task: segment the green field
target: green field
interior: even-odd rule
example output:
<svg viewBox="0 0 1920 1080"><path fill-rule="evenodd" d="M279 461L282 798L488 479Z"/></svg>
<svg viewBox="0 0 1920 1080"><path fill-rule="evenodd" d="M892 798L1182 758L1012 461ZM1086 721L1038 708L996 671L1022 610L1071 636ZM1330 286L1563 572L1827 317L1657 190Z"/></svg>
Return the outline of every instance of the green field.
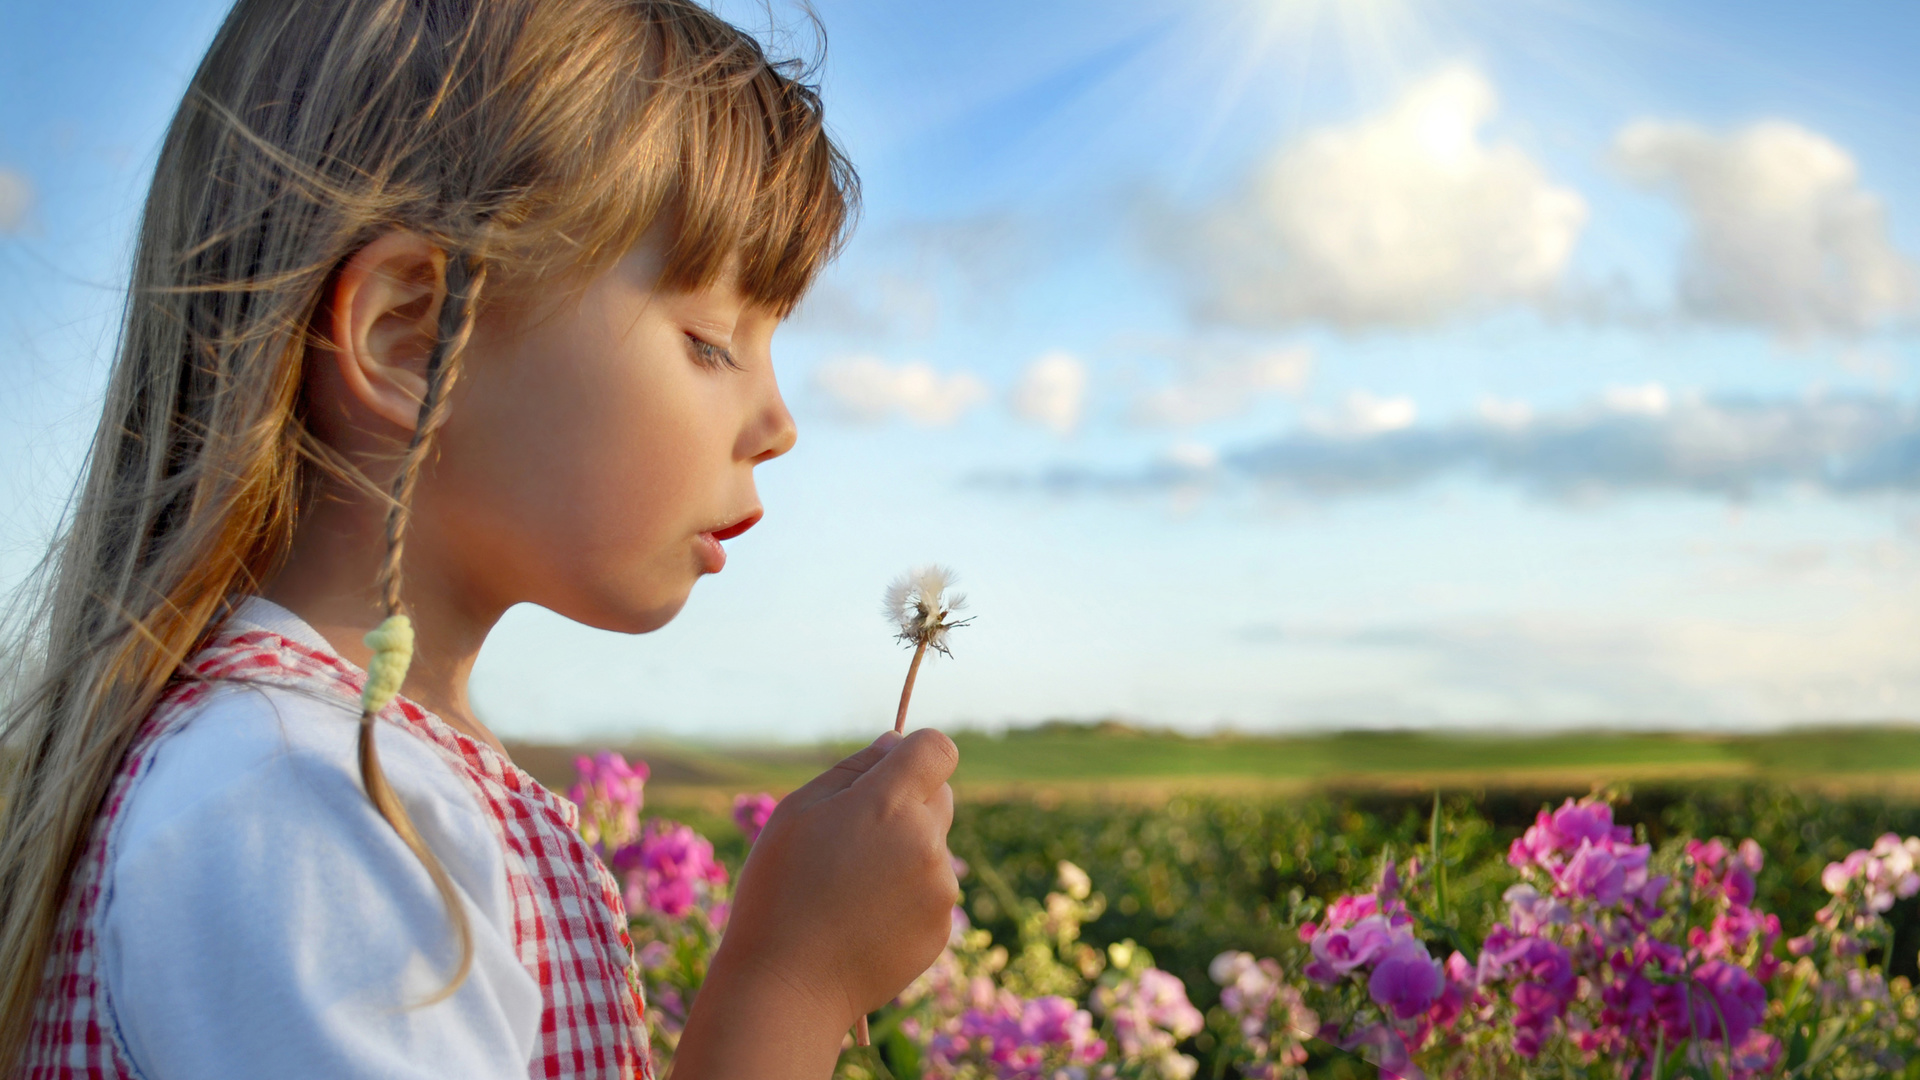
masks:
<svg viewBox="0 0 1920 1080"><path fill-rule="evenodd" d="M1585 786L1605 782L1763 779L1920 791L1920 727L1894 726L1803 729L1757 735L1725 735L1582 732L1542 735L1512 733L1438 734L1411 732L1349 733L1294 737L1228 735L1188 737L1118 725L1053 723L998 735L959 731L962 762L955 781L957 790L980 797L1000 796L1151 798L1175 789L1254 793L1341 786L1404 788ZM620 747L631 757L645 758L653 769L651 796L667 802L744 790L787 791L858 745L849 743L768 751L728 746L645 743ZM516 760L546 784L563 787L570 779L572 756L599 743L572 747L521 744L509 746Z"/></svg>

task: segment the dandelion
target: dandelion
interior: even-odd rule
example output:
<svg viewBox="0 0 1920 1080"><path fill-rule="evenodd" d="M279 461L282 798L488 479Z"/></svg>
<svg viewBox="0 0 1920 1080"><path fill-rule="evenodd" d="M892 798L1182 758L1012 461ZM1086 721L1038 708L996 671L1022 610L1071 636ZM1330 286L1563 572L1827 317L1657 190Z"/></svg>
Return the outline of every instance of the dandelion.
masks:
<svg viewBox="0 0 1920 1080"><path fill-rule="evenodd" d="M947 639L950 630L971 623L971 618L953 620L954 613L966 607L964 594L946 592L955 580L951 570L937 565L928 565L908 572L891 583L885 595L883 614L898 627L897 639L915 649L899 702L894 731L903 734L906 716L918 671L929 648L951 657ZM855 1042L862 1047L870 1045L868 1019L863 1015L856 1021Z"/></svg>
<svg viewBox="0 0 1920 1080"><path fill-rule="evenodd" d="M883 614L898 627L897 640L914 647L914 653L902 692L896 717L895 732L903 732L906 714L919 668L929 648L951 657L947 639L950 630L970 623L972 618L953 620L953 614L965 608L965 596L958 593L946 594L955 577L949 569L934 564L911 571L895 580L887 590Z"/></svg>

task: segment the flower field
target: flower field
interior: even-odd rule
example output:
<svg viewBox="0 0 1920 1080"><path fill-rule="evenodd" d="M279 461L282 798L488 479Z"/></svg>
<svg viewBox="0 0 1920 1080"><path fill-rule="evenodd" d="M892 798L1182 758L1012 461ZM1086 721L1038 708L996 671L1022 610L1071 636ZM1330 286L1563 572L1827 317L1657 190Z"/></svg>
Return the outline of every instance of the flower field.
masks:
<svg viewBox="0 0 1920 1080"><path fill-rule="evenodd" d="M951 839L965 890L949 948L930 971L873 1019L874 1049L847 1048L843 1077L1623 1077L1920 1076L1920 999L1910 987L1920 943L1919 805L1761 780L1604 790L1314 791L1280 797L1179 795L1157 803L962 799ZM773 801L742 795L734 823L674 807L678 821L646 813L644 768L609 755L582 761L583 830L624 877L660 1055L666 1059L726 917L728 883Z"/></svg>

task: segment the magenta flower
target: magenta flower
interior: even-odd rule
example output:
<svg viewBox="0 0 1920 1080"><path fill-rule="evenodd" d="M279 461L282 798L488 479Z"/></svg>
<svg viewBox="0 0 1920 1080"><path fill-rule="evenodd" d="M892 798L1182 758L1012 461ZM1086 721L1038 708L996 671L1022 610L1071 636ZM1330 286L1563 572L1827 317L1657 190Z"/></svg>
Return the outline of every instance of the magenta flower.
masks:
<svg viewBox="0 0 1920 1080"><path fill-rule="evenodd" d="M644 800L644 786L651 772L643 760L629 764L622 755L610 750L601 750L591 757L583 756L576 759L577 782L569 789L568 798L581 808L581 833L584 840L604 853L628 844L639 833L639 816Z"/></svg>
<svg viewBox="0 0 1920 1080"><path fill-rule="evenodd" d="M686 825L655 820L649 823L639 840L616 851L613 858L613 869L626 877L626 901L630 911L650 910L669 918L681 918L710 895L712 887L727 883L727 870L715 859L711 843Z"/></svg>
<svg viewBox="0 0 1920 1080"><path fill-rule="evenodd" d="M778 801L770 794L762 792L750 795L744 793L735 797L733 808L733 818L750 845L755 842L773 813Z"/></svg>
<svg viewBox="0 0 1920 1080"><path fill-rule="evenodd" d="M1448 958L1444 965L1445 985L1429 1011L1429 1019L1436 1027L1450 1028L1466 1009L1479 999L1477 973L1474 967L1457 949Z"/></svg>
<svg viewBox="0 0 1920 1080"><path fill-rule="evenodd" d="M1656 1012L1671 1041L1696 1038L1732 1045L1742 1042L1760 1022L1766 1006L1765 989L1742 967L1725 961L1713 960L1699 966L1686 983L1658 985L1653 991Z"/></svg>
<svg viewBox="0 0 1920 1080"><path fill-rule="evenodd" d="M1376 963L1368 982L1368 992L1373 1001L1390 1011L1400 1020L1409 1020L1427 1011L1441 993L1444 983L1441 965L1433 960L1419 940L1407 934L1397 938L1387 952Z"/></svg>
<svg viewBox="0 0 1920 1080"><path fill-rule="evenodd" d="M1561 887L1571 895L1587 899L1606 908L1618 903L1625 891L1625 868L1609 849L1594 846L1591 841L1584 840L1556 878Z"/></svg>

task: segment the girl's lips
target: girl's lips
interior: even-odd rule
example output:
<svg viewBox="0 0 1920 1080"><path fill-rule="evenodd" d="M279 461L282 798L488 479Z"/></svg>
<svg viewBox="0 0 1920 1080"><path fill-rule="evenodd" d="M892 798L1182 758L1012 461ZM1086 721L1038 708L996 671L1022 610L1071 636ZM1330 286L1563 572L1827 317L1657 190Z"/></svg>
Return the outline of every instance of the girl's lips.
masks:
<svg viewBox="0 0 1920 1080"><path fill-rule="evenodd" d="M714 539L722 541L734 538L742 534L755 525L762 516L762 511L757 509L746 516L730 525L713 531L706 535L711 535Z"/></svg>
<svg viewBox="0 0 1920 1080"><path fill-rule="evenodd" d="M745 517L727 526L699 534L700 554L704 572L711 574L721 572L727 560L726 552L719 542L736 537L751 528L762 517L762 512L757 509Z"/></svg>
<svg viewBox="0 0 1920 1080"><path fill-rule="evenodd" d="M699 548L699 557L702 564L702 572L709 574L717 574L723 569L727 558L726 552L719 542L714 533L705 532L698 534Z"/></svg>

